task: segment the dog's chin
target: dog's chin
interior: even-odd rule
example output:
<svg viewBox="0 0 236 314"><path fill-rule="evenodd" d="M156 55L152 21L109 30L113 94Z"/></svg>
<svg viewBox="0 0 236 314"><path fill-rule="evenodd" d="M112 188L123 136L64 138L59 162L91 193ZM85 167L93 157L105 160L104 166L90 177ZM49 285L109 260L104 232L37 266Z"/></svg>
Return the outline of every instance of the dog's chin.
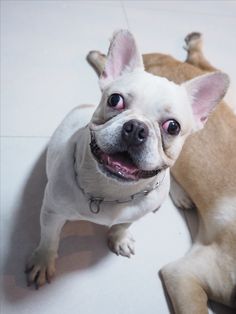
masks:
<svg viewBox="0 0 236 314"><path fill-rule="evenodd" d="M157 175L160 171L160 169L151 170L149 171L138 168L135 164L130 155L127 151L117 152L113 154L109 154L101 150L97 144L96 140L92 135L92 139L90 145L91 150L92 154L98 163L99 168L103 174L111 178L115 179L119 181L124 181L128 182L133 181L137 181L141 179L146 179L151 178Z"/></svg>

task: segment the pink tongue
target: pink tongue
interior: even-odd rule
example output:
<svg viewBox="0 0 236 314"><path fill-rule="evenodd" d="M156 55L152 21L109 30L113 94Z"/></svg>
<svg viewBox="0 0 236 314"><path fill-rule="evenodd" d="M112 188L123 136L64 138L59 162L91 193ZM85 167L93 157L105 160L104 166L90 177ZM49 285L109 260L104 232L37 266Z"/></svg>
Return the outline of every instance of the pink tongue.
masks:
<svg viewBox="0 0 236 314"><path fill-rule="evenodd" d="M112 168L113 170L120 171L131 174L134 174L138 169L130 159L125 153L119 153L112 155L108 155L104 154L102 157L103 161L110 167L108 168Z"/></svg>

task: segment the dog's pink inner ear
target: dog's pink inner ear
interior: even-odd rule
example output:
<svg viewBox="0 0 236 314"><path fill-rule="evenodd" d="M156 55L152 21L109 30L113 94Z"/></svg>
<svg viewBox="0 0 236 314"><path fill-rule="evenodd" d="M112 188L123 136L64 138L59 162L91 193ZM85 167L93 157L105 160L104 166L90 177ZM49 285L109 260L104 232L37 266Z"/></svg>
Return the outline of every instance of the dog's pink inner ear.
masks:
<svg viewBox="0 0 236 314"><path fill-rule="evenodd" d="M113 37L109 49L107 59L104 70L100 78L102 85L109 83L126 72L131 72L137 67L143 68L142 57L139 52L134 38L130 32L126 30L119 30Z"/></svg>
<svg viewBox="0 0 236 314"><path fill-rule="evenodd" d="M189 95L191 100L193 113L197 124L198 129L202 128L208 117L211 112L213 111L217 104L221 101L225 94L229 85L229 79L227 75L223 73L219 72L214 72L214 73L203 75L187 82L184 85Z"/></svg>

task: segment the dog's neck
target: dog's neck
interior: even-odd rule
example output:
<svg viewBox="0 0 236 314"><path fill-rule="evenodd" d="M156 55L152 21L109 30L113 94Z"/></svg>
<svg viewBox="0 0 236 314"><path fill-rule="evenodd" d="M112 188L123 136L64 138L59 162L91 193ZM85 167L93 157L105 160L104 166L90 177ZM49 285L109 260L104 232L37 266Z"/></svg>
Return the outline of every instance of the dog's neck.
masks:
<svg viewBox="0 0 236 314"><path fill-rule="evenodd" d="M90 137L88 132L88 134L83 151L79 145L75 144L74 160L75 160L74 166L77 184L78 186L85 195L89 195L93 198L101 198L105 200L114 201L132 200L133 195L139 194L144 196L146 191L151 191L157 188L164 181L166 170L162 170L159 174L152 178L148 179L142 179L138 181L132 182L127 182L123 183L115 180L104 175L98 168L97 162L94 158L91 152L90 147ZM79 150L84 152L84 155L79 154Z"/></svg>

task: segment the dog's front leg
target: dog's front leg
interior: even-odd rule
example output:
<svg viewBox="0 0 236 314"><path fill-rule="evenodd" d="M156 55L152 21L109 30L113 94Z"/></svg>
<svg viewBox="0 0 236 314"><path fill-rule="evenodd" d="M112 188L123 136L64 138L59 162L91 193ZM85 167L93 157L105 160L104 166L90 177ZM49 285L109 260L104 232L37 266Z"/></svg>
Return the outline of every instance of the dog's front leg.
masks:
<svg viewBox="0 0 236 314"><path fill-rule="evenodd" d="M26 270L28 285L35 283L36 288L37 288L50 281L53 276L55 272L55 260L56 260L59 241L60 232L62 228L66 221L64 217L54 212L47 209L43 206L41 213L40 219L41 231L41 235L40 242L38 246L31 256L26 266Z"/></svg>
<svg viewBox="0 0 236 314"><path fill-rule="evenodd" d="M108 246L112 252L116 253L117 255L121 255L126 257L130 257L130 256L135 254L134 247L134 242L135 242L132 236L128 230L131 224L129 223L125 223L121 224L114 225L109 229L108 234Z"/></svg>

